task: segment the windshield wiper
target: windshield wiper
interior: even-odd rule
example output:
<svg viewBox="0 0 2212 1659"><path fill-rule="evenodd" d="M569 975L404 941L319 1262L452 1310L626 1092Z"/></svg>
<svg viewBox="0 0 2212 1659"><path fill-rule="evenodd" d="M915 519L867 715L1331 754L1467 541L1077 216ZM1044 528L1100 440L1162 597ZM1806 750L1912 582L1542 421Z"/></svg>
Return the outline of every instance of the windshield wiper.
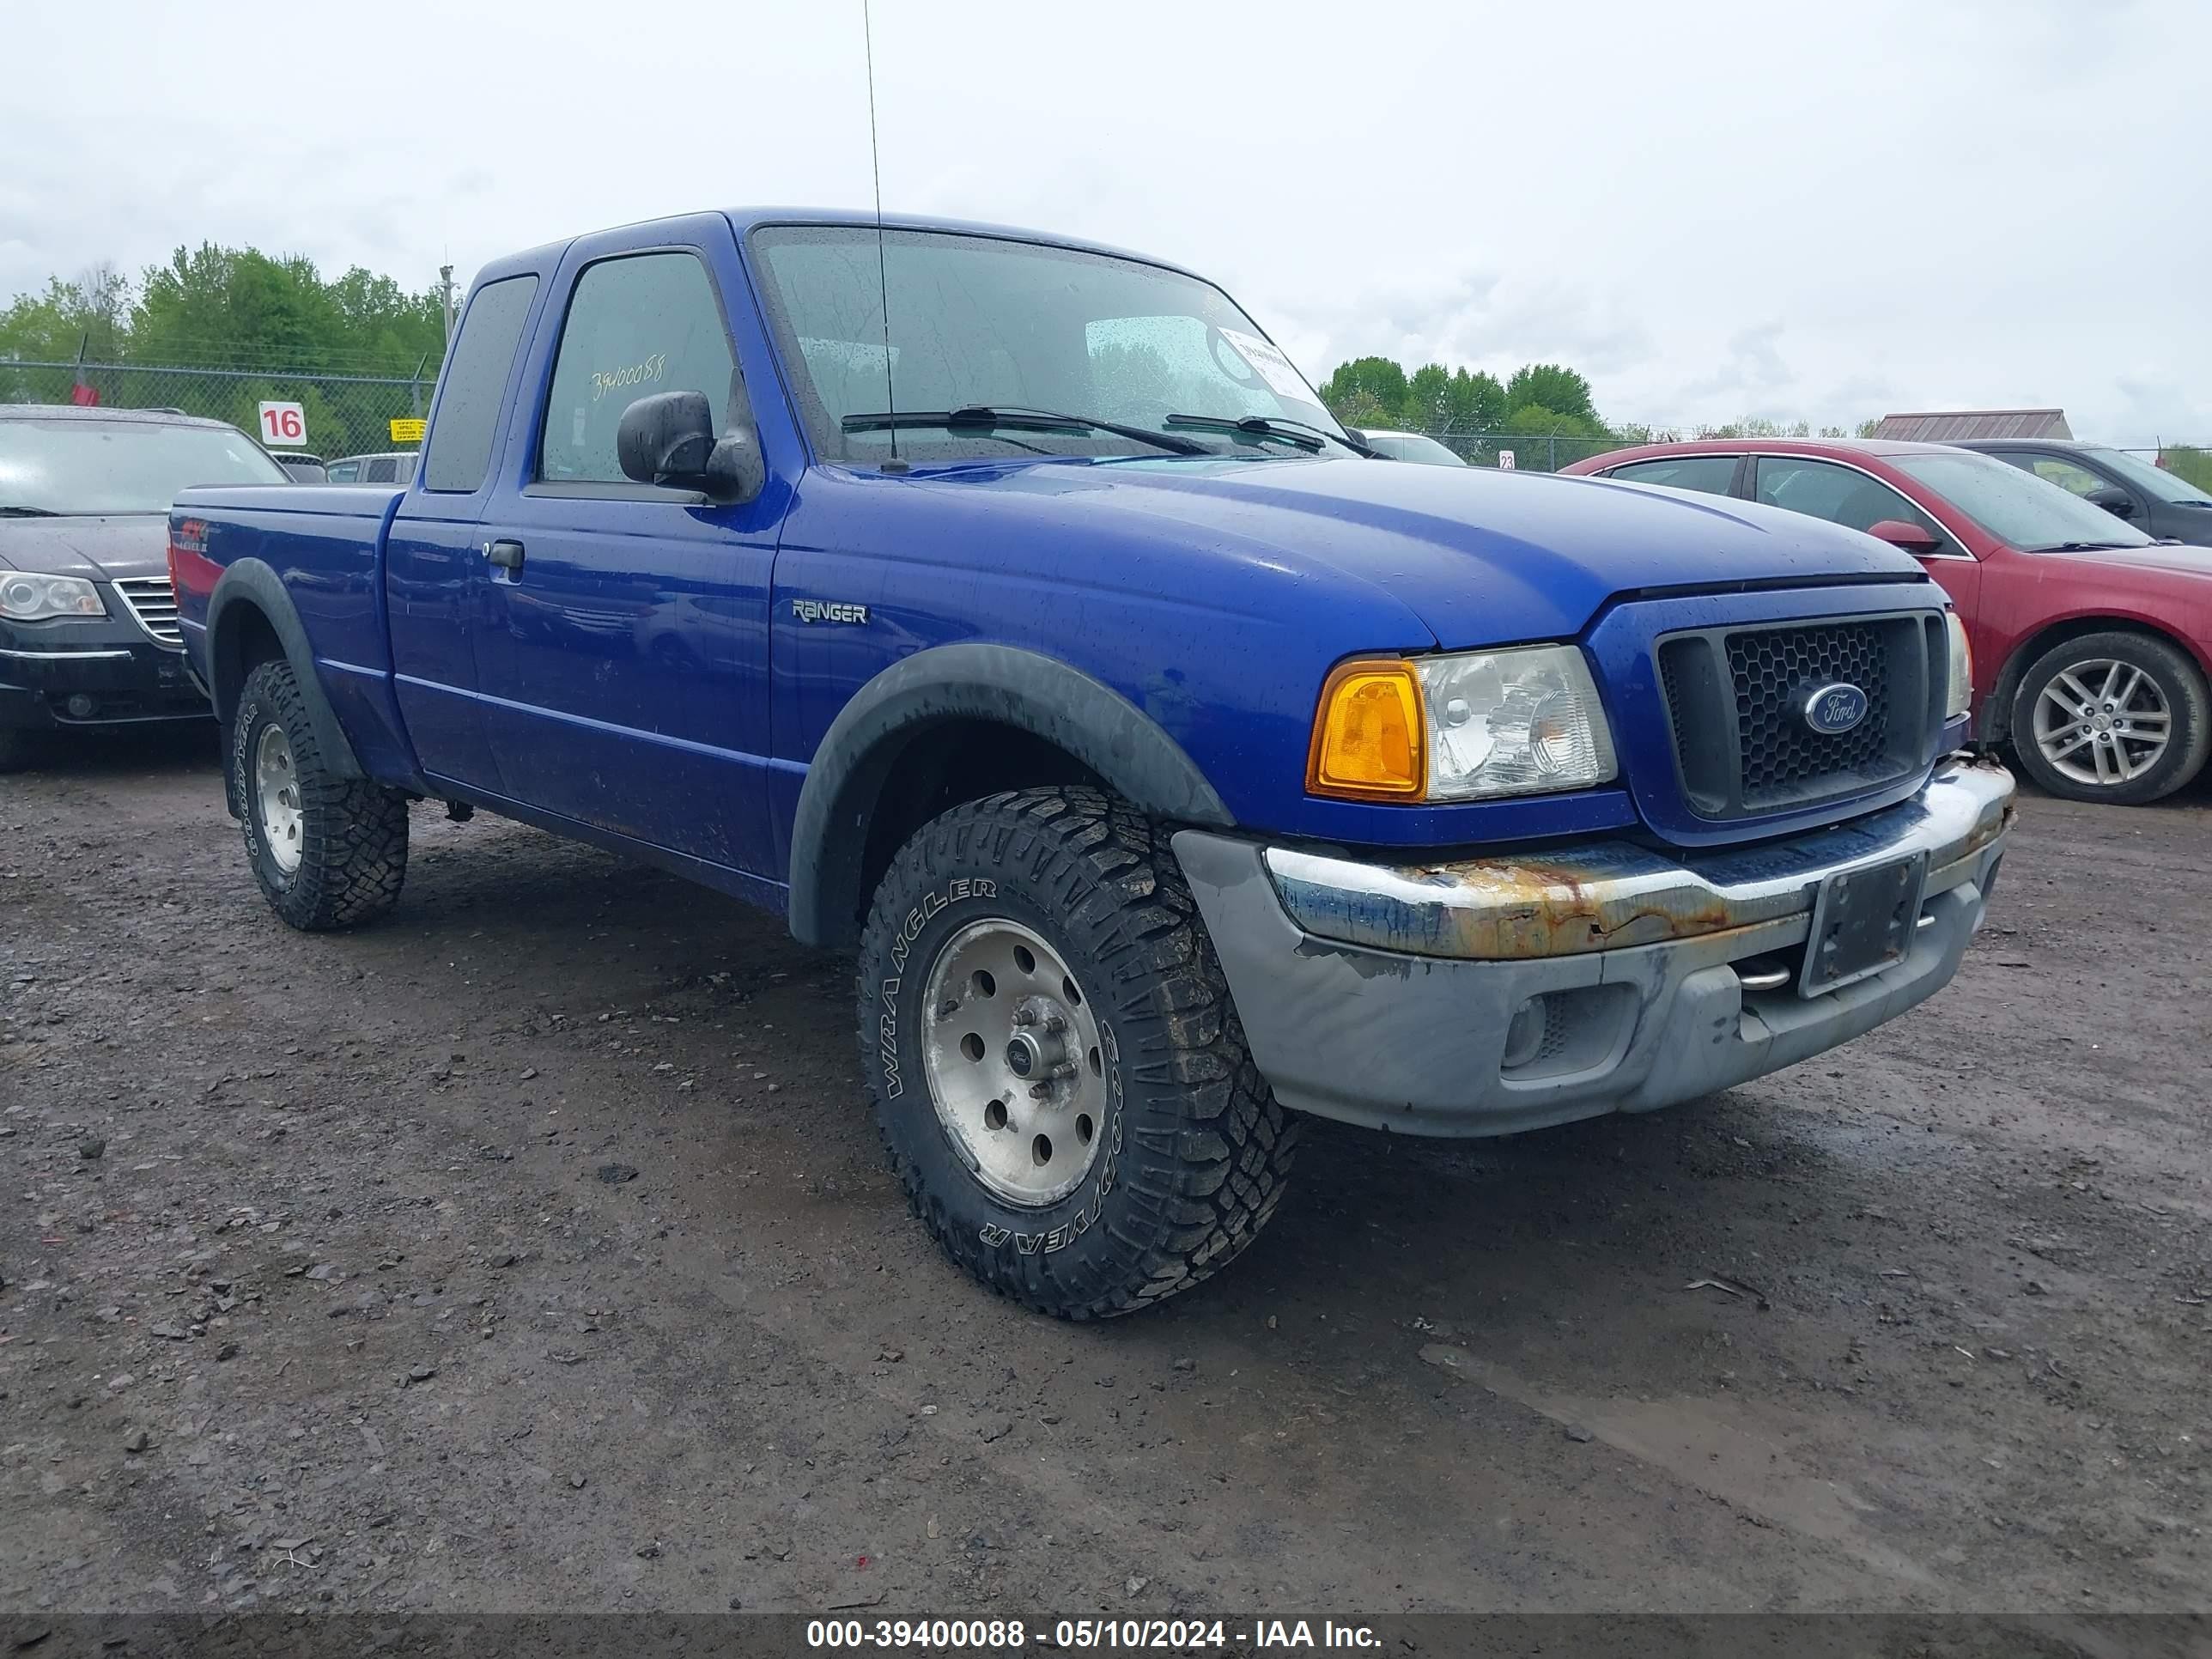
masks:
<svg viewBox="0 0 2212 1659"><path fill-rule="evenodd" d="M845 433L921 428L1005 430L1069 433L1098 430L1180 454L1206 454L1213 452L1200 442L1149 428L1086 416L1012 406L973 404L946 411L901 411L848 415L839 423Z"/></svg>
<svg viewBox="0 0 2212 1659"><path fill-rule="evenodd" d="M0 505L0 517L43 517L61 516L54 511L30 506L11 505Z"/></svg>
<svg viewBox="0 0 2212 1659"><path fill-rule="evenodd" d="M2040 545L2027 550L2032 552L2109 550L2136 545L2132 544L2074 540Z"/></svg>
<svg viewBox="0 0 2212 1659"><path fill-rule="evenodd" d="M1166 425L1229 432L1241 432L1280 438L1315 452L1321 448L1322 441L1340 445L1365 458L1376 459L1379 452L1344 434L1330 431L1318 425L1289 417L1257 416L1233 416L1172 414L1166 418Z"/></svg>

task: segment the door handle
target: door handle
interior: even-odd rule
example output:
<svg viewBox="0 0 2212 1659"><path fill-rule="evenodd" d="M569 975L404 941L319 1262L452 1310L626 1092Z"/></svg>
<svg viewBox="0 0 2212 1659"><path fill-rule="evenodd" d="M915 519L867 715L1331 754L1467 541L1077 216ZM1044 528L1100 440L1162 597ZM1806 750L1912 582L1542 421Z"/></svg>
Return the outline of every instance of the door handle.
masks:
<svg viewBox="0 0 2212 1659"><path fill-rule="evenodd" d="M523 544L517 541L502 539L486 543L483 547L484 555L492 566L513 572L520 571L525 562L525 551Z"/></svg>

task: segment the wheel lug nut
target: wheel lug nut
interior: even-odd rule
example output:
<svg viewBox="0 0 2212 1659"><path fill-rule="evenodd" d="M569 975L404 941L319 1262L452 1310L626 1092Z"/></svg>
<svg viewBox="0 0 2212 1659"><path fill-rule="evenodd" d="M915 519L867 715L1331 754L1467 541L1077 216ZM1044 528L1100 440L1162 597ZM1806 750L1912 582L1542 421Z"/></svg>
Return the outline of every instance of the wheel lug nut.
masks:
<svg viewBox="0 0 2212 1659"><path fill-rule="evenodd" d="M1061 1015L1055 1013L1046 1017L1043 1022L1043 1029L1049 1033L1057 1033L1065 1030L1066 1023L1065 1018Z"/></svg>
<svg viewBox="0 0 2212 1659"><path fill-rule="evenodd" d="M1034 1010L1025 1007L1022 1007L1016 1010L1013 1017L1014 1024L1018 1026L1026 1027L1036 1024L1037 1015Z"/></svg>
<svg viewBox="0 0 2212 1659"><path fill-rule="evenodd" d="M1073 1061L1062 1060L1054 1066L1051 1075L1055 1079L1064 1079L1073 1077L1078 1070Z"/></svg>
<svg viewBox="0 0 2212 1659"><path fill-rule="evenodd" d="M939 1018L946 1018L957 1012L960 1005L957 999L949 999L938 1009Z"/></svg>
<svg viewBox="0 0 2212 1659"><path fill-rule="evenodd" d="M1049 1083L1040 1082L1032 1085L1029 1090L1030 1098L1041 1101L1048 1098L1051 1091Z"/></svg>

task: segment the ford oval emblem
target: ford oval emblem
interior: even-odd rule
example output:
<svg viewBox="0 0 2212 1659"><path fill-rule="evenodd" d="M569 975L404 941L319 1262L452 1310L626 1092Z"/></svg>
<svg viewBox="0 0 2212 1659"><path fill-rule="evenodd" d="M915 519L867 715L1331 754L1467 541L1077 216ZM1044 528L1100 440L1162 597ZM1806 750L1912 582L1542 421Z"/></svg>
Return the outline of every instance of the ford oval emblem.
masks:
<svg viewBox="0 0 2212 1659"><path fill-rule="evenodd" d="M1858 726L1869 713L1869 699L1859 686L1844 682L1822 685L1808 696L1802 710L1805 723L1814 732L1827 735L1841 735Z"/></svg>

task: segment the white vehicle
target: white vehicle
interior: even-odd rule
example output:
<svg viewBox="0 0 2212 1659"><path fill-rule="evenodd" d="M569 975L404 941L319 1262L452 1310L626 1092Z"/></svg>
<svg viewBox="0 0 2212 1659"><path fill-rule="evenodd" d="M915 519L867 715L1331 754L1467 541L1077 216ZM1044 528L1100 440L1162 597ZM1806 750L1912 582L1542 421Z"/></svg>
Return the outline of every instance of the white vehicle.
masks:
<svg viewBox="0 0 2212 1659"><path fill-rule="evenodd" d="M1423 434L1411 432L1368 429L1362 433L1367 443L1378 455L1389 459L1437 465L1467 466L1466 460L1438 441Z"/></svg>

